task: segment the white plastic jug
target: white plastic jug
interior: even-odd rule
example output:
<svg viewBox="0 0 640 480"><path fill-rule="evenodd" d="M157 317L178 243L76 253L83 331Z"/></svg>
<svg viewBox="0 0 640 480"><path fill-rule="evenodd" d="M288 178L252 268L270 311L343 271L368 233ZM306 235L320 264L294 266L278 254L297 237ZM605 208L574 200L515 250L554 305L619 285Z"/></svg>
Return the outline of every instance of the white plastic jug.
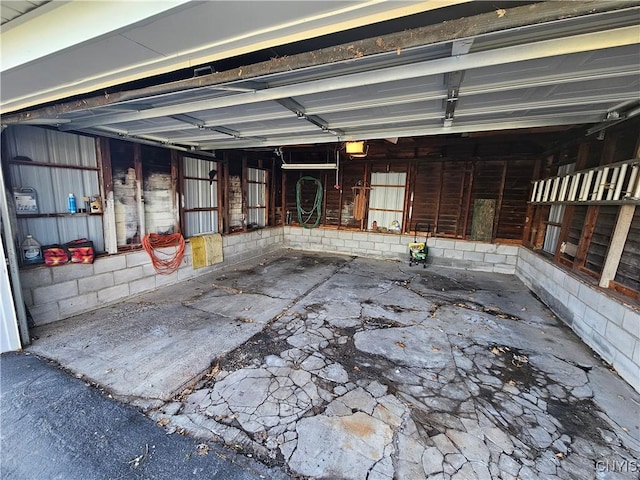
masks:
<svg viewBox="0 0 640 480"><path fill-rule="evenodd" d="M43 258L41 246L39 242L32 237L32 235L27 235L24 241L22 242L21 247L23 263L27 265L43 263Z"/></svg>

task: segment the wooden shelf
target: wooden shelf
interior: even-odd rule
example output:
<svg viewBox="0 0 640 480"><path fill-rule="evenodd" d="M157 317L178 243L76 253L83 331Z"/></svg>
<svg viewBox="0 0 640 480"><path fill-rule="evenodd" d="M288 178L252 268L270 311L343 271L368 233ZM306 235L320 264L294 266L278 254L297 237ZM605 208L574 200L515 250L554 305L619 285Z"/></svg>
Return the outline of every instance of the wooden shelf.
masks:
<svg viewBox="0 0 640 480"><path fill-rule="evenodd" d="M81 217L98 216L102 216L102 213L77 213L73 214L69 213L43 213L41 214L17 214L17 219L24 218L49 218L72 217Z"/></svg>

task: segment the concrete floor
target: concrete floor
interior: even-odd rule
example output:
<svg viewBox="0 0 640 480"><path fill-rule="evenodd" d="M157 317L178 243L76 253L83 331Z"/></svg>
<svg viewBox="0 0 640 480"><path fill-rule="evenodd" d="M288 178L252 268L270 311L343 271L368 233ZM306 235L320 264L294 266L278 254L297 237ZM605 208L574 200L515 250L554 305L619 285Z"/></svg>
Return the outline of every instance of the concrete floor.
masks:
<svg viewBox="0 0 640 480"><path fill-rule="evenodd" d="M265 463L285 465L294 477L361 479L477 478L536 479L638 478L640 467L640 396L604 364L513 276L430 267L411 267L406 263L285 251L255 263L221 271L122 302L118 305L35 329L38 338L28 350L52 359L104 388L117 398L141 408L169 433L187 433L203 439L216 439Z"/></svg>

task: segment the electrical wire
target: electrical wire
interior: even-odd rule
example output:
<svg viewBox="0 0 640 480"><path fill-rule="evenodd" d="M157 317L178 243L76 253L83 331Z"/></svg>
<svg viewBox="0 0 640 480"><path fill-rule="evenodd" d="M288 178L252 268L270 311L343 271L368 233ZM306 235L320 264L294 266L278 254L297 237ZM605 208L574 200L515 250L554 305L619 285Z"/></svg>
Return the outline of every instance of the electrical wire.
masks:
<svg viewBox="0 0 640 480"><path fill-rule="evenodd" d="M322 183L316 178L308 176L302 176L296 184L296 203L298 219L299 223L305 228L309 229L316 228L320 222L322 214L321 209L322 209L323 191ZM302 206L301 186L304 181L313 181L316 185L316 192L313 205L310 211L305 210ZM311 225L309 222L315 213L316 215L316 221ZM306 220L304 217L306 214Z"/></svg>
<svg viewBox="0 0 640 480"><path fill-rule="evenodd" d="M183 237L180 233L170 234L164 234L148 233L142 240L142 245L147 252L157 273L164 275L168 275L175 272L179 267L184 256L185 246L185 242ZM171 247L176 247L173 252L164 251L159 249L166 249Z"/></svg>

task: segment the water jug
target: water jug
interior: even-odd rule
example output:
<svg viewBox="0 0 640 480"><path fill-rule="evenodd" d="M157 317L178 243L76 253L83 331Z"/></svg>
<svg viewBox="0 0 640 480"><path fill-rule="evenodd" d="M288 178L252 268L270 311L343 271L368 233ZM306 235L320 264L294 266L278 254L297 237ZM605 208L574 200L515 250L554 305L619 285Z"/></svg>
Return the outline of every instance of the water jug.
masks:
<svg viewBox="0 0 640 480"><path fill-rule="evenodd" d="M43 263L43 258L42 251L40 243L33 238L32 235L27 235L24 241L22 242L21 247L23 262L26 265L38 264Z"/></svg>

